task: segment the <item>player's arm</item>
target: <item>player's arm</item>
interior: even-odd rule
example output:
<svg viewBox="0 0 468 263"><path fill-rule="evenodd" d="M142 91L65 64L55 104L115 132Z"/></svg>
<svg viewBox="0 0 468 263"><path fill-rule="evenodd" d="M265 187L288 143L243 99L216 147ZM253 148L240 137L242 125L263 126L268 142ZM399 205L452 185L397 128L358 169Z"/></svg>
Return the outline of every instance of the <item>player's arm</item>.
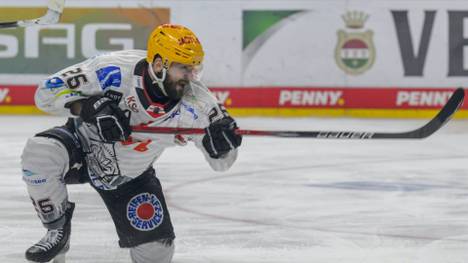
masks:
<svg viewBox="0 0 468 263"><path fill-rule="evenodd" d="M42 110L51 114L64 115L75 117L81 117L85 122L93 124L97 129L97 131L103 141L111 142L125 140L127 139L131 132L129 123L131 118L129 114L118 107L119 100L115 98L117 94L106 85L113 76L120 76L120 74L110 74L121 70L114 66L107 66L94 59L70 67L55 74L42 83L36 91L36 105ZM120 84L120 79L116 82Z"/></svg>
<svg viewBox="0 0 468 263"><path fill-rule="evenodd" d="M235 133L237 126L236 122L227 112L223 105L220 105L215 97L204 84L198 81L192 81L192 90L198 101L199 111L205 113L197 121L196 126L200 128L204 128L206 133L202 136L195 136L191 138L194 143L203 153L207 161L214 171L224 171L230 168L237 159L238 149L242 141L242 136Z"/></svg>
<svg viewBox="0 0 468 263"><path fill-rule="evenodd" d="M242 136L235 133L235 131L238 127L235 121L226 111L222 105L218 105L213 107L209 114L209 124L205 129L205 135L197 140L195 140L196 145L201 149L204 154L206 159L212 168L216 171L224 171L230 168L237 159L238 148L241 144L242 140Z"/></svg>
<svg viewBox="0 0 468 263"><path fill-rule="evenodd" d="M70 110L72 103L78 101L83 100L93 95L98 95L104 93L99 87L98 81L94 75L89 61L84 62L71 66L50 76L38 85L35 95L35 102L37 107L43 111L55 115L62 115L71 117L76 116Z"/></svg>

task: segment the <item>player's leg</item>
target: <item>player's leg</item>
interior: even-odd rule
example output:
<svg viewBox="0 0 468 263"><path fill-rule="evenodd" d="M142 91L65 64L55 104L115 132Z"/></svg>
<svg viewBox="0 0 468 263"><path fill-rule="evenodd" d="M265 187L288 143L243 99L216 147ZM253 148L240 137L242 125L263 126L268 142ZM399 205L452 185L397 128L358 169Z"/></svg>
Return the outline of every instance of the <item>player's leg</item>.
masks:
<svg viewBox="0 0 468 263"><path fill-rule="evenodd" d="M34 137L29 139L23 152L22 159L23 179L26 183L28 192L35 208L38 216L47 230L46 234L39 242L35 244L26 251L26 259L38 262L46 262L55 257L60 251L66 247L69 233L66 228L70 217L73 211L73 204L69 204L67 191L63 178L64 171L68 165L68 157L67 150L56 139L41 137ZM69 211L67 216L65 211Z"/></svg>
<svg viewBox="0 0 468 263"><path fill-rule="evenodd" d="M153 168L150 168L140 176L120 186L114 190L104 190L96 189L103 199L113 219L119 238L119 246L129 248L133 262L138 263L166 263L170 261L174 252L174 248L173 241L175 237L170 217L160 183L156 176Z"/></svg>
<svg viewBox="0 0 468 263"><path fill-rule="evenodd" d="M131 248L130 251L131 258L133 263L170 263L172 259L174 252L175 247L172 239L167 240L161 240L143 244Z"/></svg>
<svg viewBox="0 0 468 263"><path fill-rule="evenodd" d="M23 179L27 185L27 189L39 218L47 230L46 235L38 242L29 248L26 252L26 258L31 261L36 262L47 262L51 260L61 253L65 253L69 247L69 238L71 230L71 220L74 208L74 204L68 201L68 196L64 178L70 170L71 162L75 157L70 157L69 149L73 148L73 143L70 143L68 136L67 128L65 127L54 128L29 139L24 149L22 156Z"/></svg>

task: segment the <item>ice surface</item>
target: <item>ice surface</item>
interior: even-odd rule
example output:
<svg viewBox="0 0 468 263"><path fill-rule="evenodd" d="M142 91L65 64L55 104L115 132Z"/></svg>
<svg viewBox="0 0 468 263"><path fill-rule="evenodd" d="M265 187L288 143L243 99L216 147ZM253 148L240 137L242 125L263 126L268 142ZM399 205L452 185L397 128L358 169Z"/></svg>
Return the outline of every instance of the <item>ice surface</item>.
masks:
<svg viewBox="0 0 468 263"><path fill-rule="evenodd" d="M468 121L452 121L438 133L424 140L350 141L245 137L237 163L227 173L212 172L200 153L193 146L168 149L156 164L157 172L165 190L177 237L174 263L208 262L225 263L252 262L385 263L420 263L467 262L468 255ZM45 234L32 206L21 178L19 158L26 139L35 133L63 122L63 117L0 117L0 262L12 263L25 262L23 255L26 248ZM71 249L67 256L67 262L131 262L127 250L119 248L113 224L98 194L88 185L69 186L70 199L77 203L73 223ZM323 129L371 131L403 131L419 127L426 120L371 120L349 119L273 119L239 118L240 127L256 129Z"/></svg>

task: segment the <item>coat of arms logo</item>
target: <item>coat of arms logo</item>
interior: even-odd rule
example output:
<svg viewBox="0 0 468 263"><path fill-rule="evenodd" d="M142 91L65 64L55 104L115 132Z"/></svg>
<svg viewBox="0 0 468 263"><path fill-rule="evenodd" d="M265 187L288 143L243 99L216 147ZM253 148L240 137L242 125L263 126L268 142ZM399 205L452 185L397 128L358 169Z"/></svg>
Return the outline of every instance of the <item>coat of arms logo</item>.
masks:
<svg viewBox="0 0 468 263"><path fill-rule="evenodd" d="M363 31L364 25L369 16L363 12L355 11L350 11L341 16L346 25L346 28L351 31L338 30L338 42L335 49L335 59L338 66L347 73L353 75L359 75L370 69L374 62L376 57L375 49L372 38L374 34L372 30Z"/></svg>

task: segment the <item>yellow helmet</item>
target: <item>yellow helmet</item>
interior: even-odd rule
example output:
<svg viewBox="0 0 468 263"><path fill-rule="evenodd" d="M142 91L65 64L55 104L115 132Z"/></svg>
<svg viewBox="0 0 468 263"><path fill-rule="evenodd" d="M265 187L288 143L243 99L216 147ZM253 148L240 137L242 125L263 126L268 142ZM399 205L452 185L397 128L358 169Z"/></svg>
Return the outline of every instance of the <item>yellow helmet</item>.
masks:
<svg viewBox="0 0 468 263"><path fill-rule="evenodd" d="M154 29L149 37L147 47L147 62L151 64L153 62L156 55L160 55L164 65L167 69L173 62L195 66L199 65L203 62L204 52L201 43L193 32L189 29L181 25L163 24Z"/></svg>

